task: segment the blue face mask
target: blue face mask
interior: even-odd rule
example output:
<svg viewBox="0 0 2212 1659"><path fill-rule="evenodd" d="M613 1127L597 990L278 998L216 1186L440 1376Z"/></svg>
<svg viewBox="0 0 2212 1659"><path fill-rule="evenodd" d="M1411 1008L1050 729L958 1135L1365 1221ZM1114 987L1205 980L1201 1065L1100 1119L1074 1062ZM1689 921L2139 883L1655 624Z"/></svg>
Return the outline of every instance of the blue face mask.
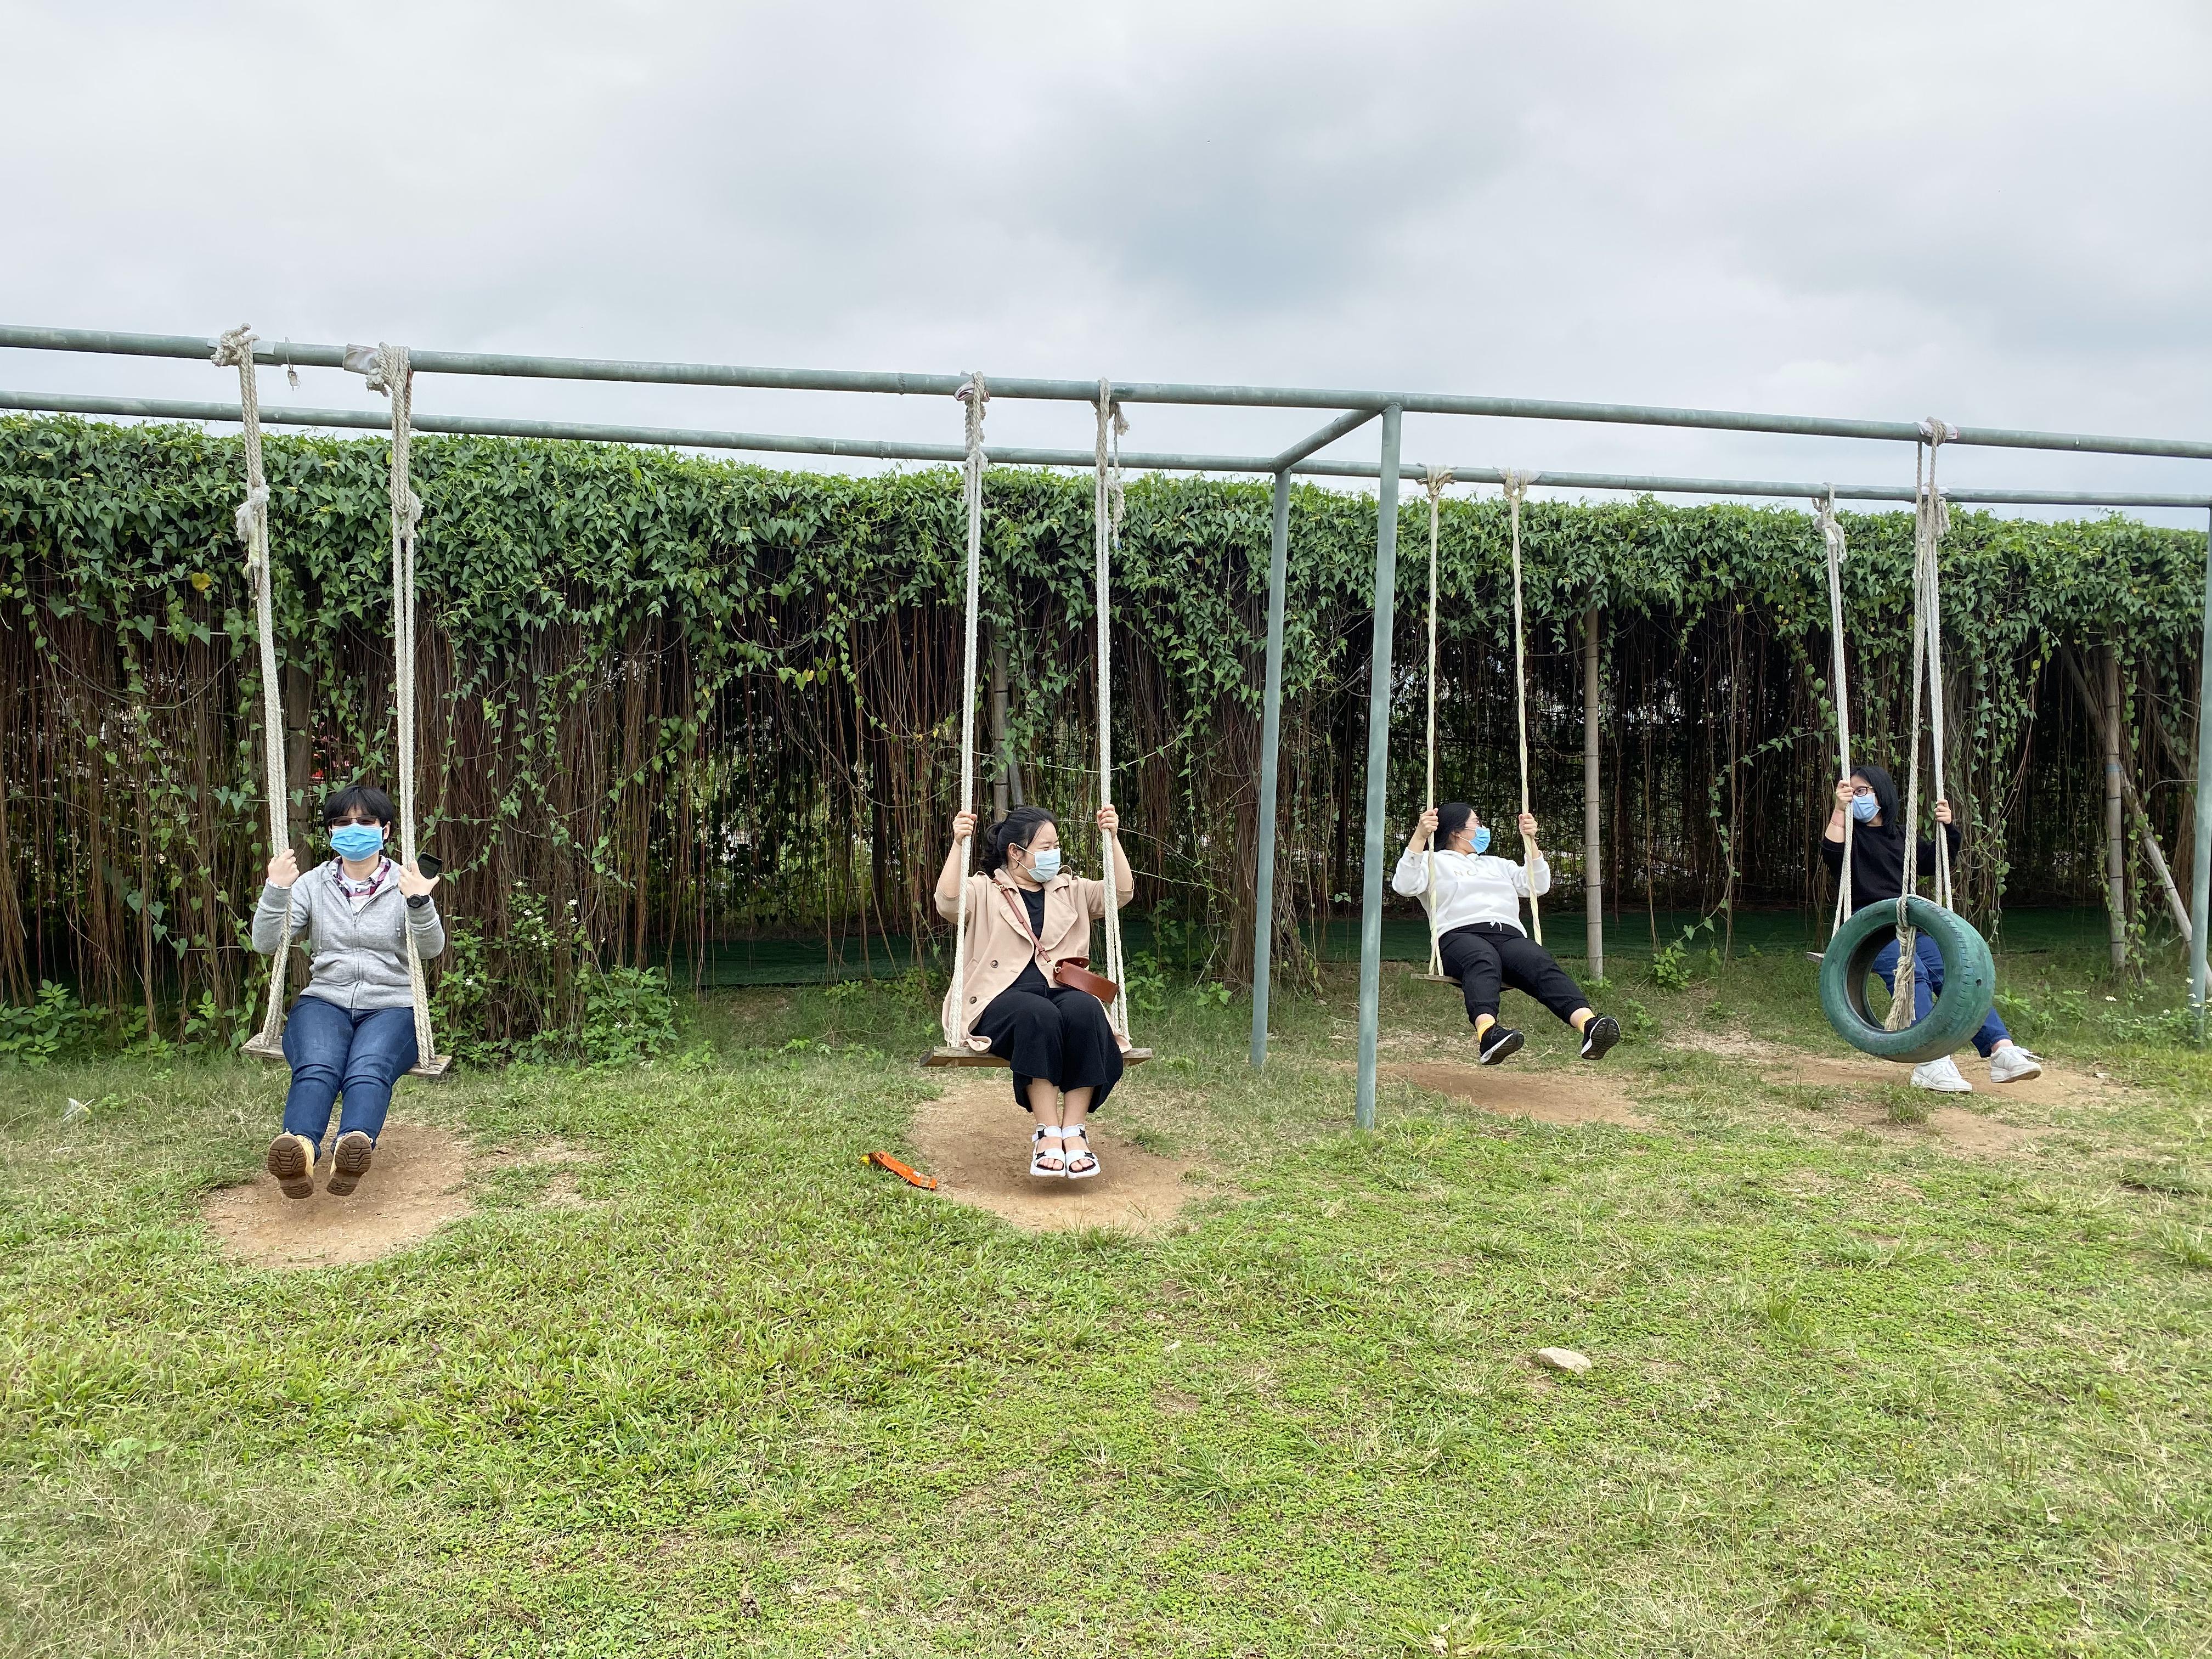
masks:
<svg viewBox="0 0 2212 1659"><path fill-rule="evenodd" d="M1041 883L1049 881L1060 873L1062 861L1061 849L1054 847L1037 851L1033 855L1031 872L1033 878Z"/></svg>
<svg viewBox="0 0 2212 1659"><path fill-rule="evenodd" d="M1492 833L1488 826L1478 826L1472 831L1471 849L1474 854L1480 855L1486 852L1492 840Z"/></svg>
<svg viewBox="0 0 2212 1659"><path fill-rule="evenodd" d="M1880 809L1879 799L1871 794L1853 796L1850 805L1850 813L1853 819L1859 823L1869 823L1878 815Z"/></svg>
<svg viewBox="0 0 2212 1659"><path fill-rule="evenodd" d="M346 823L334 827L329 834L332 848L342 857L356 860L365 860L382 850L385 843L385 830L378 824Z"/></svg>

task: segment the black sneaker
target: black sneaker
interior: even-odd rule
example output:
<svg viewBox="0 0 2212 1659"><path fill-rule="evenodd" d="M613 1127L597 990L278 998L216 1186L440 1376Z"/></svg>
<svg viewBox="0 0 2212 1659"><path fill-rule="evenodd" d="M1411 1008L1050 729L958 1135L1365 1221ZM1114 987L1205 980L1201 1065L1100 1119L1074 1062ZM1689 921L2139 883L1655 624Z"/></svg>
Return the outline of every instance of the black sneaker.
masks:
<svg viewBox="0 0 2212 1659"><path fill-rule="evenodd" d="M1622 1034L1618 1021L1611 1016L1597 1016L1588 1021L1583 1033L1582 1058L1590 1060L1598 1060L1620 1042Z"/></svg>
<svg viewBox="0 0 2212 1659"><path fill-rule="evenodd" d="M1480 1044L1479 1062L1486 1066L1497 1065L1521 1049L1526 1039L1519 1030L1494 1024L1484 1034Z"/></svg>

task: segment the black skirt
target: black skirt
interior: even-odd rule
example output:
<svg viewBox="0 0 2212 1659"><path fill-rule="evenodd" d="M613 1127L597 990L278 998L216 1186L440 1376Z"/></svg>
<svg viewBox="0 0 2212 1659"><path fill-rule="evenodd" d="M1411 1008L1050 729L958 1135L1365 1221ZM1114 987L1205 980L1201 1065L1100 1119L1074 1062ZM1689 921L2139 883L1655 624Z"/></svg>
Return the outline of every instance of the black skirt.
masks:
<svg viewBox="0 0 2212 1659"><path fill-rule="evenodd" d="M1089 992L1048 983L1032 962L1014 985L995 997L975 1020L972 1030L989 1040L991 1052L1010 1061L1015 1100L1028 1110L1027 1088L1031 1079L1044 1079L1064 1091L1088 1087L1094 1091L1090 1109L1095 1114L1123 1073L1122 1056L1103 1003Z"/></svg>

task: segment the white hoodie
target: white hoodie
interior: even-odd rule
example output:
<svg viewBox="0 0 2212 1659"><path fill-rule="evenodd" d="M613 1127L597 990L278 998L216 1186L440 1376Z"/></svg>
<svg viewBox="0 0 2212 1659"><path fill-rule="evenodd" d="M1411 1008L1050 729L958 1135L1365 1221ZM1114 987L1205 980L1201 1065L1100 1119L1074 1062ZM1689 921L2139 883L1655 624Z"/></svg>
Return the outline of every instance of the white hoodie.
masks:
<svg viewBox="0 0 2212 1659"><path fill-rule="evenodd" d="M1526 933L1520 920L1520 899L1530 893L1529 881L1522 866L1502 857L1438 850L1435 854L1434 931L1439 935L1474 923L1493 923ZM1422 896L1428 887L1428 854L1424 850L1408 850L1402 854L1393 874L1392 887L1402 896ZM1548 864L1539 853L1534 872L1535 895L1547 894L1551 884Z"/></svg>

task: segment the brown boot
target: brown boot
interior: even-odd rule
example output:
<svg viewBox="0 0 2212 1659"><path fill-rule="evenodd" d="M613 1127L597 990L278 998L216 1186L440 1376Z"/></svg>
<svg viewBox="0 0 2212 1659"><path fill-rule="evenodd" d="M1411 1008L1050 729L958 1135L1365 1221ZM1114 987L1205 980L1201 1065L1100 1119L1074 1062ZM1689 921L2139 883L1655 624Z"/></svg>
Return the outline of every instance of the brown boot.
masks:
<svg viewBox="0 0 2212 1659"><path fill-rule="evenodd" d="M270 1144L264 1160L265 1170L277 1181L281 1193L288 1198L303 1200L312 1196L314 1190L314 1167L317 1153L314 1143L303 1136L287 1133L280 1134Z"/></svg>
<svg viewBox="0 0 2212 1659"><path fill-rule="evenodd" d="M325 1182L325 1189L331 1196L350 1196L370 1166L374 1144L367 1133L355 1130L339 1136L332 1152L331 1172Z"/></svg>

